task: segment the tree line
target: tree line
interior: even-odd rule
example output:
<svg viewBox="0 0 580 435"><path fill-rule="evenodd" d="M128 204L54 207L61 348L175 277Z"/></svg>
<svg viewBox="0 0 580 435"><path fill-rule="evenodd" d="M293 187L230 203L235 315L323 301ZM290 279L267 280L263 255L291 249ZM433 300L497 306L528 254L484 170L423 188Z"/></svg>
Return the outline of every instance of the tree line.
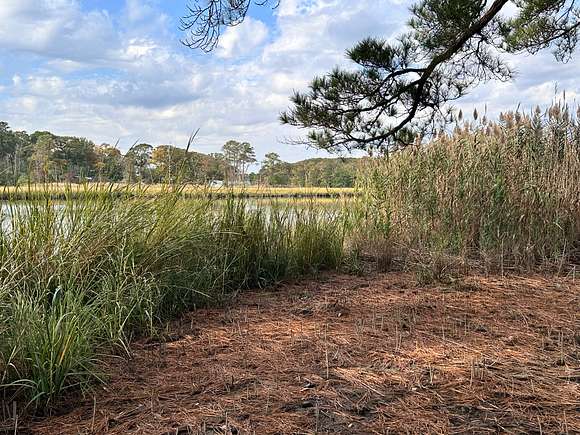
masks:
<svg viewBox="0 0 580 435"><path fill-rule="evenodd" d="M275 152L267 153L262 163L257 161L254 149L250 143L231 140L226 142L219 153L204 154L169 145L154 146L146 143L134 144L124 155L117 146L105 143L98 145L85 138L70 136L59 136L47 131L39 131L29 134L24 131L13 131L6 122L0 121L0 185L11 185L27 183L73 182L129 182L156 183L179 182L200 184L209 182L230 185L236 185L249 183L276 186L312 186L349 187L354 184L358 159L310 159L295 163L283 162ZM262 165L258 171L250 172L250 168L258 163Z"/></svg>
<svg viewBox="0 0 580 435"><path fill-rule="evenodd" d="M273 186L328 187L353 187L355 183L357 172L362 160L359 158L314 158L292 163L282 161L277 153L272 152L266 154L260 170L257 175L261 183Z"/></svg>

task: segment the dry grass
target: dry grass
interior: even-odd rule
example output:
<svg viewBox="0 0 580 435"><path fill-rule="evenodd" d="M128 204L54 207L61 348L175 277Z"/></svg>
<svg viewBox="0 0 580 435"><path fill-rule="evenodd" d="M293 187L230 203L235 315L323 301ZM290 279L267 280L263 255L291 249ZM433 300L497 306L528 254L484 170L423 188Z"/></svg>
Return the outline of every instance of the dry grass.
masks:
<svg viewBox="0 0 580 435"><path fill-rule="evenodd" d="M69 400L55 416L33 421L21 421L20 433L52 434L57 433L165 433L169 434L266 433L580 433L580 283L569 278L473 276L445 285L419 287L412 275L403 273L358 277L329 274L316 280L297 282L275 291L242 294L229 308L197 310L168 327L164 342L138 341L131 360L112 359L104 370L112 375L107 386L95 390L95 396ZM14 420L4 422L5 429L14 431Z"/></svg>
<svg viewBox="0 0 580 435"><path fill-rule="evenodd" d="M81 196L85 194L94 194L103 191L112 191L124 195L155 196L165 192L173 187L166 184L153 184L95 183L82 184L60 183L34 184L18 186L4 186L0 192L0 197L7 199L27 198L36 194L51 194L56 197L65 196ZM265 198L278 197L328 197L351 196L355 194L355 188L307 187L275 187L255 185L250 186L222 187L211 187L204 185L189 185L179 185L180 190L185 196L198 197L212 196L221 197L232 196Z"/></svg>
<svg viewBox="0 0 580 435"><path fill-rule="evenodd" d="M580 263L580 118L563 104L554 104L544 116L539 110L529 114L511 112L501 115L498 122L483 120L460 123L452 133L441 135L426 145L409 147L385 159L366 159L363 173L357 177L363 200L362 206L368 222L367 226L408 251L456 256L478 261L487 267L497 270L507 266L525 269Z"/></svg>

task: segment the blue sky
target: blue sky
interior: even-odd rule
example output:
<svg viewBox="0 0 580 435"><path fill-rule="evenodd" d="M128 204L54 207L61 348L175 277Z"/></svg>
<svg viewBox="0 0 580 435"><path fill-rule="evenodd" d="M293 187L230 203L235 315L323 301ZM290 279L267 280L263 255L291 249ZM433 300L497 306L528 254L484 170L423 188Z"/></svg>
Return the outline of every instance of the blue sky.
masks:
<svg viewBox="0 0 580 435"><path fill-rule="evenodd" d="M294 89L303 89L314 75L324 73L339 64L346 64L343 52L363 37L371 35L389 38L401 32L408 17L408 0L281 0L278 8L253 8L251 16L240 26L226 30L214 53L205 54L185 48L179 42L178 20L185 10L186 0L0 0L0 120L6 120L14 129L49 130L58 134L84 136L97 142L117 143L124 151L136 141L184 146L191 131L201 128L195 149L202 152L215 152L229 139L245 140L253 144L259 158L273 149L290 162L327 153L285 144L284 138L301 136L299 130L278 125L278 114L288 106L288 98ZM565 90L568 100L573 102L580 91L580 63L577 56L565 65L556 63L548 52L536 55L508 59L519 75L514 83L491 83L481 86L459 105L469 114L476 106L480 112L486 107L490 116L517 106L530 108L538 104L546 107L554 97L554 89Z"/></svg>

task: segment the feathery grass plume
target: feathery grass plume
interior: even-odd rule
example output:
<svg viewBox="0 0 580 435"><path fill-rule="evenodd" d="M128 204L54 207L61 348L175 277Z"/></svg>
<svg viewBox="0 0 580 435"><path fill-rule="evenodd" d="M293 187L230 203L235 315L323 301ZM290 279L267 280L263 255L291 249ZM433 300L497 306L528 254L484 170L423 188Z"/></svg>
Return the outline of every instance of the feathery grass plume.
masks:
<svg viewBox="0 0 580 435"><path fill-rule="evenodd" d="M529 114L514 112L502 114L498 122L480 121L464 122L451 133L440 135L430 143L410 148L384 159L369 161L358 183L365 196L361 200L366 210L368 226L403 248L405 252L435 252L481 261L490 266L533 267L543 264L579 263L580 259L580 120L564 103L556 103L543 115L538 109Z"/></svg>

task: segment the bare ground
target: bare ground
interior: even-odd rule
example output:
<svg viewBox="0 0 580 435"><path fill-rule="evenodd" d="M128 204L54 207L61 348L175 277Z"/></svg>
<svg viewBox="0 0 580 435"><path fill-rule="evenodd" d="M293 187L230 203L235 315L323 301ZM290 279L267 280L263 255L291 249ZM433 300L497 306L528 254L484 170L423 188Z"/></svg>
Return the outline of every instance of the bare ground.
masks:
<svg viewBox="0 0 580 435"><path fill-rule="evenodd" d="M538 277L469 277L448 285L420 287L411 274L395 273L362 277L330 274L280 287L273 291L244 293L227 308L203 309L188 314L170 326L165 343L142 340L134 344L132 360L112 359L104 370L112 374L107 384L91 395L70 403L59 415L21 423L20 432L40 434L69 433L119 434L132 433L161 434L318 433L580 433L580 280Z"/></svg>

